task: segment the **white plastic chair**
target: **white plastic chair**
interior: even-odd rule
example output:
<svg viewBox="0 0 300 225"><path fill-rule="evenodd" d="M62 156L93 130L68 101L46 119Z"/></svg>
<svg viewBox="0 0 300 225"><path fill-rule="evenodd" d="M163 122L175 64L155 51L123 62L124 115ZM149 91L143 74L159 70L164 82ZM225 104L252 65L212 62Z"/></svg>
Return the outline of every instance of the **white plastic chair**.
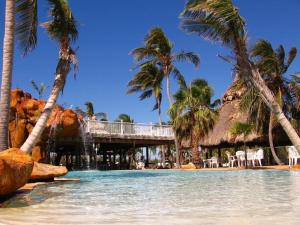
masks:
<svg viewBox="0 0 300 225"><path fill-rule="evenodd" d="M300 157L300 156L297 150L294 146L290 146L286 149L288 149L289 167L291 167L291 165L296 165L298 160Z"/></svg>
<svg viewBox="0 0 300 225"><path fill-rule="evenodd" d="M216 165L217 169L219 167L218 158L216 157L212 157L210 163L210 167L213 168L214 168L214 165Z"/></svg>
<svg viewBox="0 0 300 225"><path fill-rule="evenodd" d="M255 160L257 160L258 161L260 166L262 166L262 164L261 160L264 159L264 150L261 148L259 148L256 152L255 156Z"/></svg>
<svg viewBox="0 0 300 225"><path fill-rule="evenodd" d="M236 164L237 160L234 155L233 157L228 150L227 152L226 150L225 154L227 155L228 159L229 167L232 167L233 169L235 162Z"/></svg>
<svg viewBox="0 0 300 225"><path fill-rule="evenodd" d="M243 151L237 151L236 154L238 165L238 167L240 167L244 164L245 160L245 152Z"/></svg>
<svg viewBox="0 0 300 225"><path fill-rule="evenodd" d="M256 151L255 153L252 149L248 149L247 152L247 162L249 166L252 162L252 166L255 167L255 161Z"/></svg>

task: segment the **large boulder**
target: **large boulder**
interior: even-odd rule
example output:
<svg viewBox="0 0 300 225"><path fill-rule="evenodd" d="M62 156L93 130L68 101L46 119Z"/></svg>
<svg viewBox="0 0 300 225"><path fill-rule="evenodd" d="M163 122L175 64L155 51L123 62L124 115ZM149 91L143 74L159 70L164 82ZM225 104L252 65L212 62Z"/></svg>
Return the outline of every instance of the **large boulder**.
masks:
<svg viewBox="0 0 300 225"><path fill-rule="evenodd" d="M24 153L16 148L11 148L0 153L0 196L3 196L11 194L21 187L26 184L31 174L33 167L33 161L30 156Z"/></svg>
<svg viewBox="0 0 300 225"><path fill-rule="evenodd" d="M68 171L66 167L64 166L54 166L52 165L35 162L34 161L34 166L30 177L30 181L34 182L41 181L49 181L54 180L55 177L63 176L63 175L67 174Z"/></svg>

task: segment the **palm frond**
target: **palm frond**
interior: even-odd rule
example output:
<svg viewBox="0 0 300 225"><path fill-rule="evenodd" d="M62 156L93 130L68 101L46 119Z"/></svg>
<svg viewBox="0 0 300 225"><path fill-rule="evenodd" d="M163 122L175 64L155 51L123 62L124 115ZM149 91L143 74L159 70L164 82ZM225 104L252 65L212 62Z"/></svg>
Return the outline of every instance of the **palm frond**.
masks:
<svg viewBox="0 0 300 225"><path fill-rule="evenodd" d="M37 26L38 22L37 9L37 0L16 0L16 37L20 45L22 51L24 55L26 55L30 52L36 47L37 43Z"/></svg>
<svg viewBox="0 0 300 225"><path fill-rule="evenodd" d="M173 59L176 61L183 62L188 61L195 65L197 67L199 67L200 63L200 59L198 55L193 52L188 52L182 51L178 53L173 56Z"/></svg>

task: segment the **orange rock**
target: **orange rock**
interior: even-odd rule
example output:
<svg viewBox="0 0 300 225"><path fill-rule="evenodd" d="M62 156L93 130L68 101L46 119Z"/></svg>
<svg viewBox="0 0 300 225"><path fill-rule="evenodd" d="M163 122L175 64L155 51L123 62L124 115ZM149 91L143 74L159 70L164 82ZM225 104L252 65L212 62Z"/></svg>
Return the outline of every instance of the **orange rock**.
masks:
<svg viewBox="0 0 300 225"><path fill-rule="evenodd" d="M32 150L32 159L36 162L41 162L46 156L45 157L45 152L43 150L41 146L35 146Z"/></svg>
<svg viewBox="0 0 300 225"><path fill-rule="evenodd" d="M25 120L21 119L22 120L13 121L9 123L10 138L11 146L15 148L20 148L26 139L28 135L27 128L26 130L26 125L27 125Z"/></svg>
<svg viewBox="0 0 300 225"><path fill-rule="evenodd" d="M11 148L0 153L0 196L3 196L11 194L21 187L26 184L31 174L33 167L33 161L30 156L24 153L16 148Z"/></svg>
<svg viewBox="0 0 300 225"><path fill-rule="evenodd" d="M77 136L79 132L79 124L77 114L73 111L69 109L68 109L64 111L62 117L62 128L60 134L59 132L59 136L64 137L68 137Z"/></svg>
<svg viewBox="0 0 300 225"><path fill-rule="evenodd" d="M47 164L40 163L34 162L34 165L30 178L31 181L38 181L49 180L53 180L55 176L56 177L62 176L66 174L67 174L68 171L66 167L64 166L55 166Z"/></svg>

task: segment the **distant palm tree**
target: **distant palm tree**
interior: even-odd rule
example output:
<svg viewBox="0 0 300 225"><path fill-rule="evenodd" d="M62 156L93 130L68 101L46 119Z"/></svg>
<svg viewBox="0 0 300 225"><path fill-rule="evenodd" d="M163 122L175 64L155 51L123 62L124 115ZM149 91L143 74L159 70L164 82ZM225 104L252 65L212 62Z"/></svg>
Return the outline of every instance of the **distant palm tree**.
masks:
<svg viewBox="0 0 300 225"><path fill-rule="evenodd" d="M115 121L118 122L122 122L120 121L124 122L129 123L134 123L134 121L128 114L124 114L124 112L122 115L121 113Z"/></svg>
<svg viewBox="0 0 300 225"><path fill-rule="evenodd" d="M215 104L211 102L213 91L206 81L202 79L197 79L193 81L188 87L183 79L178 83L180 83L180 87L179 91L174 94L175 102L171 107L169 111L172 116L170 117L174 118L173 123L174 128L180 136L191 140L192 152L192 159L194 164L199 168L200 160L200 155L198 147L199 147L200 138L208 134L208 133L213 127L217 118L217 112L214 108Z"/></svg>
<svg viewBox="0 0 300 225"><path fill-rule="evenodd" d="M91 119L94 115L94 107L92 102L88 101L85 103L86 109L85 113L87 117Z"/></svg>
<svg viewBox="0 0 300 225"><path fill-rule="evenodd" d="M251 124L239 122L237 122L233 124L232 127L230 127L229 131L231 135L236 136L242 135L243 136L244 148L246 160L245 159L246 165L246 169L247 167L247 154L246 143L246 139L252 131L253 129L253 125Z"/></svg>
<svg viewBox="0 0 300 225"><path fill-rule="evenodd" d="M49 97L42 113L35 126L29 136L25 142L21 147L21 150L25 152L30 153L32 149L39 140L41 135L45 128L49 117L55 105L60 92L63 90L66 80L67 76L71 69L71 66L73 63L75 72L77 68L77 60L76 55L70 45L72 41L76 41L78 34L77 25L70 8L67 0L48 0L50 7L50 15L52 18L52 20L42 24L47 31L50 38L58 42L60 47L58 65L57 63L55 79L50 96Z"/></svg>
<svg viewBox="0 0 300 225"><path fill-rule="evenodd" d="M174 78L178 79L182 77L182 75L179 70L175 65L175 62L189 61L197 67L201 63L198 55L192 52L188 52L182 51L178 53L173 53L173 45L167 37L161 28L155 26L146 36L144 42L144 46L134 49L131 53L139 64L140 67L146 64L150 64L159 66L162 70L165 78L166 78L166 89L170 107L174 103L172 96L170 86L170 77L173 73ZM176 162L179 166L179 152L178 143L175 136L176 156Z"/></svg>
<svg viewBox="0 0 300 225"><path fill-rule="evenodd" d="M39 84L41 85L35 84L37 83L33 80L32 79L31 84L34 90L38 93L39 99L42 99L44 92L47 90L48 86L46 86L43 82Z"/></svg>
<svg viewBox="0 0 300 225"><path fill-rule="evenodd" d="M127 92L128 94L132 93L137 92L141 93L139 97L141 101L152 96L154 96L155 100L155 104L153 108L153 110L158 110L159 124L161 125L162 122L161 117L161 112L162 90L162 83L164 76L163 72L161 69L154 65L150 64L146 64L141 66L141 69L128 84L129 89Z"/></svg>
<svg viewBox="0 0 300 225"><path fill-rule="evenodd" d="M286 59L284 47L280 45L276 50L272 47L271 43L266 40L258 40L251 50L251 55L266 83L268 87L274 94L279 104L287 116L289 114L289 110L295 101L294 94L290 88L289 81L284 76L296 56L297 52L296 48L291 48ZM263 100L255 91L253 87L247 89L246 93L243 96L241 103L242 108L245 111L250 112L250 119L252 123L254 123L257 131L259 130L263 131L266 123L268 120L268 133L271 152L277 164L283 164L276 154L273 141L272 132L275 123L277 123L273 113L269 109Z"/></svg>
<svg viewBox="0 0 300 225"><path fill-rule="evenodd" d="M3 46L2 69L2 77L0 99L0 151L4 150L8 148L8 129L10 106L11 84L12 78L13 62L15 42L14 41L16 36L22 48L24 55L26 54L36 46L36 30L34 24L36 24L37 18L37 7L36 0L6 0L5 13L5 26Z"/></svg>
<svg viewBox="0 0 300 225"><path fill-rule="evenodd" d="M233 5L232 0L188 0L182 15L182 28L190 33L195 33L201 36L205 39L214 42L218 42L230 48L234 54L234 57L230 57L229 60L234 62L237 76L245 81L248 86L253 86L259 94L275 117L279 122L296 148L300 153L300 139L297 133L285 115L280 105L277 101L274 95L265 82L257 66L250 60L247 48L247 34L245 26L245 20L240 16L237 8Z"/></svg>

